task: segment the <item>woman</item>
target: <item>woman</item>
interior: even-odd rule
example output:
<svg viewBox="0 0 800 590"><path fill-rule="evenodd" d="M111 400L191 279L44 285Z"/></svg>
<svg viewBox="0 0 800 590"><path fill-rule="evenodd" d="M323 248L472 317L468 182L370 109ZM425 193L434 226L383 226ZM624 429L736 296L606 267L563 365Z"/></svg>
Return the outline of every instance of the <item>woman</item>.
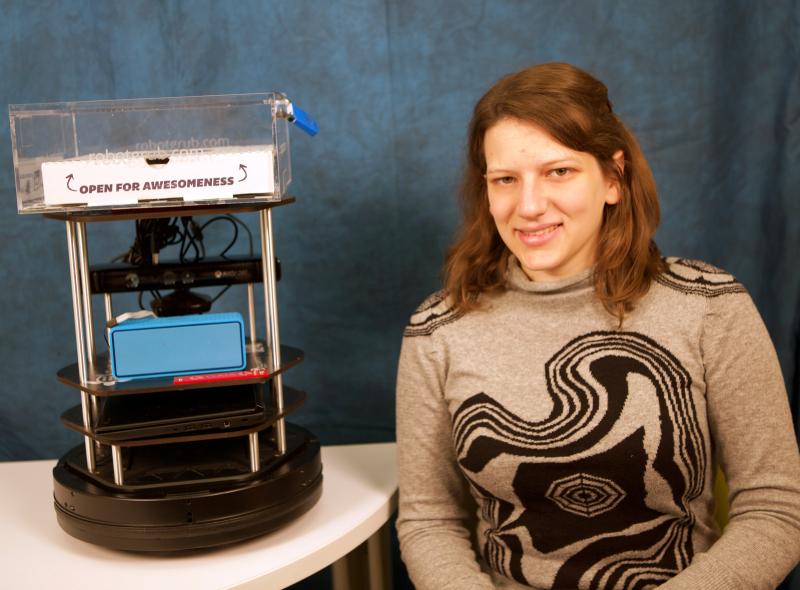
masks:
<svg viewBox="0 0 800 590"><path fill-rule="evenodd" d="M477 103L470 126L463 193L464 227L445 263L445 289L424 301L405 330L398 375L397 424L400 478L399 539L411 578L419 589L535 588L540 589L772 589L800 558L800 460L780 369L768 334L745 288L730 275L702 262L662 257L652 239L660 214L653 177L636 141L613 112L604 84L568 64L543 64L505 77ZM730 521L722 535L714 522L713 475L720 464L731 488Z"/></svg>

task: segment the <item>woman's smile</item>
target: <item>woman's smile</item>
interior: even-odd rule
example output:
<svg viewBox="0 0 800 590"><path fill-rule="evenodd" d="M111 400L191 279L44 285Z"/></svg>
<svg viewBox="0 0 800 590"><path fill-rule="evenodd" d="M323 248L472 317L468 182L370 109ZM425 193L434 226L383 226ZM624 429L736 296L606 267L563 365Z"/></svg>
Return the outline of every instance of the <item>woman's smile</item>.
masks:
<svg viewBox="0 0 800 590"><path fill-rule="evenodd" d="M516 236L524 245L531 247L541 246L547 243L558 234L562 224L551 224L538 229L519 229L514 232Z"/></svg>

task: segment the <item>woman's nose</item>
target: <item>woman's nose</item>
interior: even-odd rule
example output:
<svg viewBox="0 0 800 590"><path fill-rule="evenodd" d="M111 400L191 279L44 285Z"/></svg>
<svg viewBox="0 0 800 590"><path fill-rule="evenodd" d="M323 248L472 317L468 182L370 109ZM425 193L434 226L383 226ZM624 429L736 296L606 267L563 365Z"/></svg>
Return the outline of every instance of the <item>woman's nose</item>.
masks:
<svg viewBox="0 0 800 590"><path fill-rule="evenodd" d="M520 194L517 206L517 211L519 215L527 217L535 217L544 213L548 207L548 203L543 186L531 179L526 179L521 184Z"/></svg>

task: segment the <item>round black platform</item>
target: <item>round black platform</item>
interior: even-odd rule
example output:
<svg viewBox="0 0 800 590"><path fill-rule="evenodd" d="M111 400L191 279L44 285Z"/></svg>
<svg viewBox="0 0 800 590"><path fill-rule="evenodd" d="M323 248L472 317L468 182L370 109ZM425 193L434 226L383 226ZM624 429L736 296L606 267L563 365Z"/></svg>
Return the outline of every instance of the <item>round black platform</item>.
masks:
<svg viewBox="0 0 800 590"><path fill-rule="evenodd" d="M286 424L287 452L282 457L270 453L271 444L261 446L261 470L256 473L249 473L247 447L242 441L212 441L216 446L206 443L175 453L176 444L144 448L126 458L126 486L118 486L87 472L82 458L83 446L77 447L65 455L54 468L54 503L59 524L68 534L84 541L114 549L155 552L175 551L206 548L235 542L261 535L284 525L310 509L320 497L322 489L322 470L319 441L309 432L295 425Z"/></svg>

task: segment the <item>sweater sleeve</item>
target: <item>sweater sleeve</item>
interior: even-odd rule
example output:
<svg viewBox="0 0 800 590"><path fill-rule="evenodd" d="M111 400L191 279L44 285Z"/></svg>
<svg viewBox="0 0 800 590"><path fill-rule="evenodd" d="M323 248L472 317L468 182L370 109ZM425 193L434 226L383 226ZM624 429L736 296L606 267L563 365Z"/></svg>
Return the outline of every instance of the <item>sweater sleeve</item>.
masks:
<svg viewBox="0 0 800 590"><path fill-rule="evenodd" d="M717 457L730 489L730 519L721 537L707 552L697 554L688 569L660 587L668 590L701 589L708 590L773 590L800 560L800 460L785 388L779 364L769 335L750 297L745 293L709 298L702 340L702 351L706 377L706 393L709 422Z"/></svg>
<svg viewBox="0 0 800 590"><path fill-rule="evenodd" d="M456 463L453 448L450 417L443 394L446 368L442 351L435 349L432 336L405 337L402 345L397 378L397 429L399 484L399 513L397 526L402 556L415 587L419 590L490 590L494 587L488 575L481 571L472 544L469 523L474 516L469 509L471 501L465 480Z"/></svg>

